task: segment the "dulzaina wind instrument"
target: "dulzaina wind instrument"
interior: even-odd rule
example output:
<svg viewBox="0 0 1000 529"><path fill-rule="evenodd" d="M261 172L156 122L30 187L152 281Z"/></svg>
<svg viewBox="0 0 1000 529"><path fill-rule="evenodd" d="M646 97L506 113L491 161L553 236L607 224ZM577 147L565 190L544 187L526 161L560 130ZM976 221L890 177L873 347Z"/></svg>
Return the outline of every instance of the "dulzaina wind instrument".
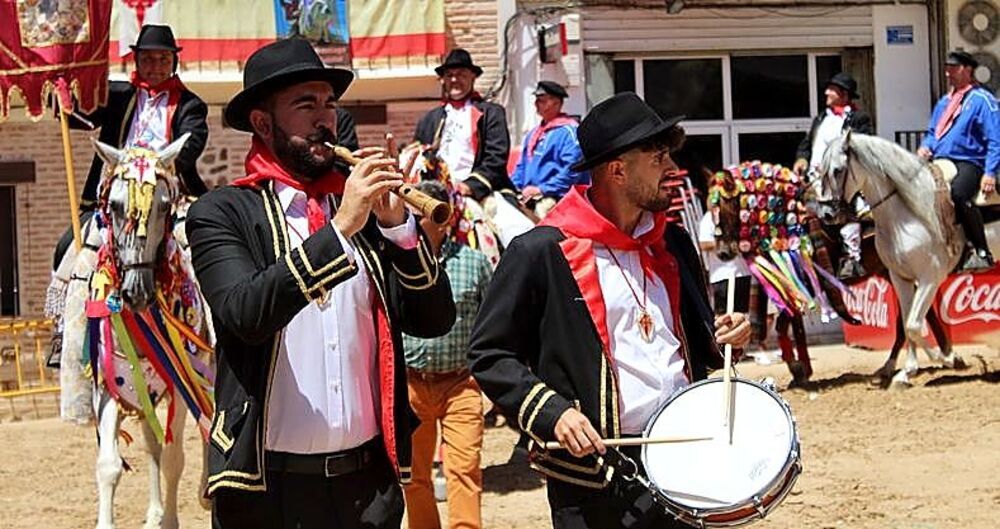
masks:
<svg viewBox="0 0 1000 529"><path fill-rule="evenodd" d="M410 184L404 184L394 190L402 199L418 210L420 214L438 224L444 224L450 221L452 214L452 207L449 203L438 200L418 190ZM362 161L351 152L348 148L327 142L323 144L333 150L334 155L353 167Z"/></svg>

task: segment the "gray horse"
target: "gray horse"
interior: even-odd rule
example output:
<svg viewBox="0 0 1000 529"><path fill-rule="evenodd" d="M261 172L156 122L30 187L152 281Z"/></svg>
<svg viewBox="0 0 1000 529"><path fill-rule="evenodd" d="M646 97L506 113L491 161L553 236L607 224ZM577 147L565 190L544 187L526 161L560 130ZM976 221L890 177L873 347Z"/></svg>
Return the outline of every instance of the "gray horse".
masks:
<svg viewBox="0 0 1000 529"><path fill-rule="evenodd" d="M908 342L908 356L904 368L893 376L893 385L909 385L909 378L918 368L916 346L921 346L931 359L952 367L964 363L952 351L943 357L938 349L932 349L922 335L922 324L940 285L956 267L966 241L963 233L955 227L953 210L946 191L939 190L929 164L896 144L880 138L847 131L829 145L819 170L821 189L817 189L817 198L827 209L828 215L841 215L848 200L860 191L869 203L876 230L875 245L878 254L889 270L890 279L898 296ZM1000 223L994 222L987 226L987 235L992 252L1000 252ZM891 354L880 371L884 377L895 373L897 357Z"/></svg>

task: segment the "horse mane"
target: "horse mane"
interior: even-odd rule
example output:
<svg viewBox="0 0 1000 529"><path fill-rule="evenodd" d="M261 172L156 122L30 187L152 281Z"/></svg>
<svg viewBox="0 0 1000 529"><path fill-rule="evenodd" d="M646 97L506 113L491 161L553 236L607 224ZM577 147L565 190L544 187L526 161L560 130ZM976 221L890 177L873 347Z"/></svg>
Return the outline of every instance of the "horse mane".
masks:
<svg viewBox="0 0 1000 529"><path fill-rule="evenodd" d="M856 154L858 161L872 173L885 175L892 183L898 194L914 215L922 221L930 232L941 240L945 240L945 231L939 216L939 207L936 202L937 186L929 165L925 163L917 156L893 142L874 136L851 132L850 147Z"/></svg>

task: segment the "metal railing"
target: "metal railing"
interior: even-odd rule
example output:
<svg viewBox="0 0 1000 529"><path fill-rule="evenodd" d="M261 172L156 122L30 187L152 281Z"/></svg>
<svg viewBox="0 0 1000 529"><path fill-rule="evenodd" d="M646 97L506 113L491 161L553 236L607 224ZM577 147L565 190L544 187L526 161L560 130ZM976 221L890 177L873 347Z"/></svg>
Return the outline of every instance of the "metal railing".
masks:
<svg viewBox="0 0 1000 529"><path fill-rule="evenodd" d="M46 345L50 344L53 324L51 320L13 319L15 320L0 320L0 398L14 398L49 393L59 393L59 378L46 364Z"/></svg>
<svg viewBox="0 0 1000 529"><path fill-rule="evenodd" d="M916 152L920 145L926 133L926 130L915 130L913 131L896 131L894 135L895 142L910 152Z"/></svg>

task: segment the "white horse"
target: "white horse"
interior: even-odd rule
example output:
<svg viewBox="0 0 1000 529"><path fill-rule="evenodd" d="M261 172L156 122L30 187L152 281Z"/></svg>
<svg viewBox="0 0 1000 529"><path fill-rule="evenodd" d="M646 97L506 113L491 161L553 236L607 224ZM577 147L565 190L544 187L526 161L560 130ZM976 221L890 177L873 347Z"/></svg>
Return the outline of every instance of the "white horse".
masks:
<svg viewBox="0 0 1000 529"><path fill-rule="evenodd" d="M922 324L940 285L956 267L966 241L964 234L955 225L953 208L946 188L940 190L929 165L897 144L880 138L847 131L829 145L820 168L821 188L817 193L819 201L831 208L834 214L842 214L847 201L860 191L871 206L871 213L876 227L875 248L886 266L899 301L908 343L908 355L904 368L893 376L892 384L905 386L918 367L916 346L921 346L932 360L941 362L948 367L964 364L960 358L952 352L943 357L938 349L932 349L922 335ZM1000 223L994 222L987 226L987 237L993 254L1000 252ZM896 355L890 355L880 372L886 377L896 370Z"/></svg>
<svg viewBox="0 0 1000 529"><path fill-rule="evenodd" d="M113 505L115 490L125 466L119 450L120 425L126 413L138 414L149 458L150 486L145 529L178 527L177 508L178 486L184 466L183 440L187 409L201 410L198 424L205 430L210 422L211 402L204 392L181 395L178 389L171 390L148 356L139 359L141 374L130 373L139 338L124 338L117 333L125 317L134 322L133 330L145 323L147 329L161 324L161 347L170 348L170 343L183 345L169 349L182 366L172 372L188 378L189 386L211 377L203 356L195 356L183 348L189 343L214 344L208 311L198 291L186 246L183 221L189 202L181 195L172 164L187 138L186 134L160 151L138 148L120 150L95 141L97 152L107 167L101 183L102 201L97 216L85 225L85 247L79 252L69 249L55 275L62 276L72 269L66 290L63 318L65 330L61 360L62 416L77 423L88 423L96 417L99 447L96 467L99 501L97 529L114 528ZM90 343L91 360L83 352L85 343L93 342L95 320L107 305L104 323L109 328L100 352ZM154 409L159 401L169 401L172 411L166 431L173 437L166 442ZM176 338L180 329L191 332ZM207 477L203 467L202 492ZM162 474L165 492L160 488ZM183 296L189 303L178 302Z"/></svg>

